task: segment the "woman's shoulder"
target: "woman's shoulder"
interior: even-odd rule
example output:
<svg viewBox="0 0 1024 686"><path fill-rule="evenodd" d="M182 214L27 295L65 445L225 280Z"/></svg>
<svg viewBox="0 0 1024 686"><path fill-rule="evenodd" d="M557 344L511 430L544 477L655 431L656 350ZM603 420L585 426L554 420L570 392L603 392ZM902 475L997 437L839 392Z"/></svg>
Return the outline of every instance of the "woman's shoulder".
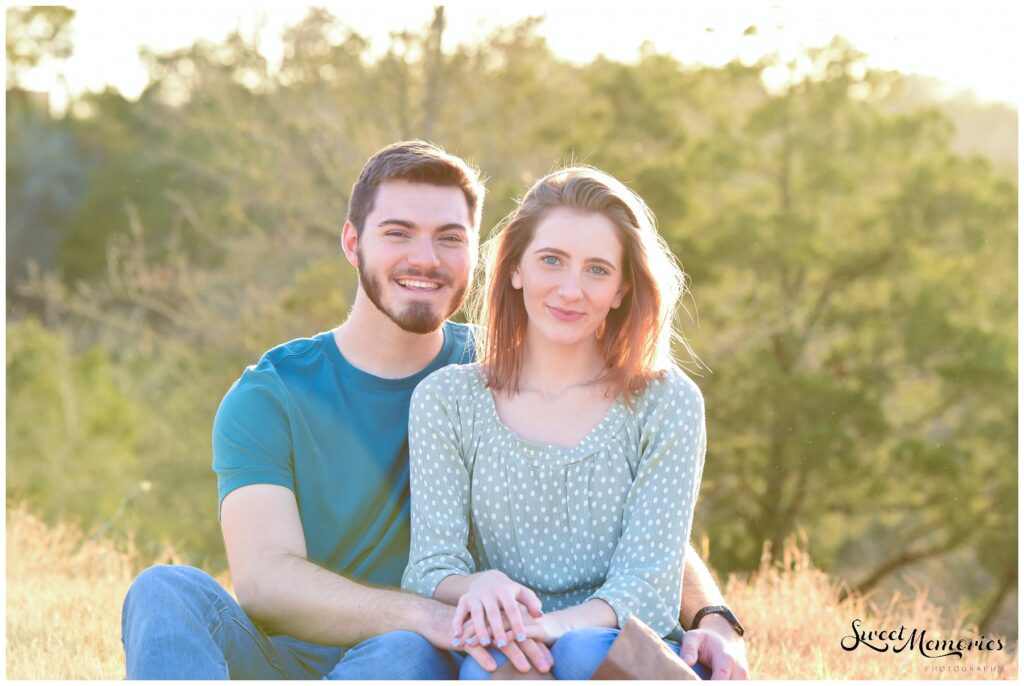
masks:
<svg viewBox="0 0 1024 686"><path fill-rule="evenodd" d="M662 414L666 412L673 413L678 412L682 416L687 416L682 410L689 408L691 412L698 409L703 412L704 399L700 388L688 374L676 364L672 364L657 377L651 381L640 395L637 402L637 414L641 417L646 417L655 413Z"/></svg>
<svg viewBox="0 0 1024 686"><path fill-rule="evenodd" d="M464 395L468 396L474 394L483 387L484 379L480 364L475 362L468 364L452 364L435 371L422 380L417 386L413 394L414 398L423 398L429 396L454 399Z"/></svg>

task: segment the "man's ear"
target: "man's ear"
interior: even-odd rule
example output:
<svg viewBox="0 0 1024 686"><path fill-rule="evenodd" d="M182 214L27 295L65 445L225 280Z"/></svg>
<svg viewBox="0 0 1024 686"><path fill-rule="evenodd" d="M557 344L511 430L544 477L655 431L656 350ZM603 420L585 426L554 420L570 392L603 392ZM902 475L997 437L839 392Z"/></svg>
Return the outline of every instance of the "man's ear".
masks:
<svg viewBox="0 0 1024 686"><path fill-rule="evenodd" d="M611 306L612 309L617 309L621 304L625 295L629 292L630 286L628 283L623 283L622 285L614 297Z"/></svg>
<svg viewBox="0 0 1024 686"><path fill-rule="evenodd" d="M356 228L351 221L346 220L341 233L341 247L349 263L358 271L359 267L358 252L358 234Z"/></svg>

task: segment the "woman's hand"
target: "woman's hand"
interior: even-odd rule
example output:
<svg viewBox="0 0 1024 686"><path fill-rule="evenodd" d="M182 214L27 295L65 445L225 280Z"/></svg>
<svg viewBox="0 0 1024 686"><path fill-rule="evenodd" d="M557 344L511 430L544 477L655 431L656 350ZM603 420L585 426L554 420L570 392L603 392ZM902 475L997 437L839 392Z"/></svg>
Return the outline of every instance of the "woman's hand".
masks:
<svg viewBox="0 0 1024 686"><path fill-rule="evenodd" d="M569 630L561 620L560 613L556 612L536 617L525 615L523 623L524 631L527 641L534 641L546 645L551 645ZM464 636L463 645L474 646L479 645L475 626L472 620L468 620L463 626L462 636ZM506 618L504 626L507 639L511 641L515 639L515 635L510 628L510 624ZM520 610L526 609L520 605Z"/></svg>
<svg viewBox="0 0 1024 686"><path fill-rule="evenodd" d="M501 649L513 638L520 643L528 638L519 604L524 606L533 618L542 617L541 602L532 590L512 580L498 570L488 570L475 576L468 589L459 599L452 625L453 644L457 647L471 637L463 635L463 625L471 619L476 630L474 637L479 639L481 645L488 646L493 638L496 646ZM506 635L505 618L512 636Z"/></svg>

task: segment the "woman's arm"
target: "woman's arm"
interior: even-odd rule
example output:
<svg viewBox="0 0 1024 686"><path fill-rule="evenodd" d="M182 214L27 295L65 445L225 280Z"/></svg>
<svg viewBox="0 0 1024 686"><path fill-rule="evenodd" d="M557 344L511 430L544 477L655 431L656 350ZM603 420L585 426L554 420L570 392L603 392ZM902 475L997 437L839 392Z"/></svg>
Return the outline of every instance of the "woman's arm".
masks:
<svg viewBox="0 0 1024 686"><path fill-rule="evenodd" d="M409 561L401 582L403 588L432 599L441 581L452 575L469 575L475 571L475 563L467 547L469 528L469 474L462 459L462 438L457 416L452 411L455 401L445 391L445 369L441 375L428 376L413 393L410 409L409 436L411 504L411 536Z"/></svg>
<svg viewBox="0 0 1024 686"><path fill-rule="evenodd" d="M635 478L625 501L622 530L605 583L589 598L605 600L614 610L620 628L630 615L636 615L661 636L670 633L678 623L685 544L689 537L705 457L706 439L703 398L695 384L679 370L670 370L665 378L655 383L644 400L646 407L637 409L641 420L641 455Z"/></svg>

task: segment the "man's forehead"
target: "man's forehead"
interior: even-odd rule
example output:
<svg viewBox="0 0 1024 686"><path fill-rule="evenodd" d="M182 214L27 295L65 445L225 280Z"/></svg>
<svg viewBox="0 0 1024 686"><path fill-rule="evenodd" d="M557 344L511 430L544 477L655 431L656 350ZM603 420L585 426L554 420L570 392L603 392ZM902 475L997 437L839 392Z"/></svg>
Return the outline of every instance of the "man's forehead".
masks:
<svg viewBox="0 0 1024 686"><path fill-rule="evenodd" d="M453 223L461 224L468 228L473 228L472 218L467 200L462 189L457 186L443 186L399 179L391 179L378 186L369 220L379 219L382 214L387 214L389 218L400 218L412 221L420 220L426 222ZM391 215L397 212L402 213L401 217Z"/></svg>

